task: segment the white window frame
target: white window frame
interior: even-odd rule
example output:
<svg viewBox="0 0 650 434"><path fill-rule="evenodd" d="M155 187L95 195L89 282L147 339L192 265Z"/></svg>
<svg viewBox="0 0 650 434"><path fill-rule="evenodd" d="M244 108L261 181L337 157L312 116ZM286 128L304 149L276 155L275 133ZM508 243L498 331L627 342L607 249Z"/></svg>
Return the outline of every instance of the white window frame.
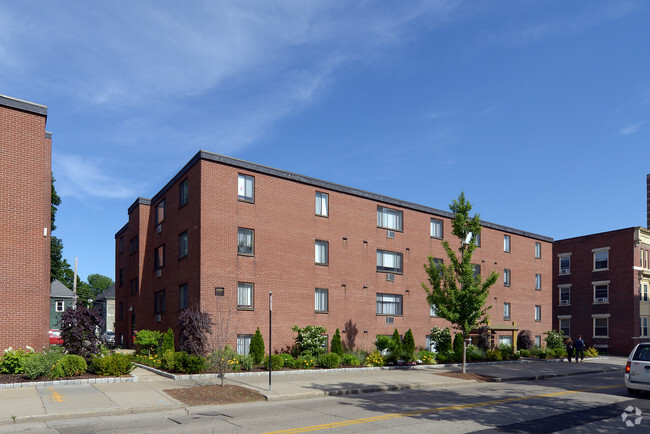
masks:
<svg viewBox="0 0 650 434"><path fill-rule="evenodd" d="M541 290L542 288L542 277L541 273L536 273L535 276L535 290Z"/></svg>
<svg viewBox="0 0 650 434"><path fill-rule="evenodd" d="M558 286L559 298L559 305L562 306L570 306L571 304L571 286L570 284L568 285L562 285ZM563 297L563 292L566 292L567 296L567 297ZM565 303L562 302L564 298L566 298L567 302Z"/></svg>
<svg viewBox="0 0 650 434"><path fill-rule="evenodd" d="M541 242L535 242L535 258L537 259L541 259L541 257L542 247Z"/></svg>
<svg viewBox="0 0 650 434"><path fill-rule="evenodd" d="M252 338L253 335L237 335L237 354L244 355L248 355L250 351L250 342Z"/></svg>
<svg viewBox="0 0 650 434"><path fill-rule="evenodd" d="M329 299L328 289L324 288L315 288L315 313L328 313L329 303L328 305Z"/></svg>
<svg viewBox="0 0 650 434"><path fill-rule="evenodd" d="M315 194L315 215L324 217L328 217L328 212L329 208L328 203L328 199L329 195L327 193L316 191Z"/></svg>
<svg viewBox="0 0 650 434"><path fill-rule="evenodd" d="M534 339L535 339L535 345L537 348L541 348L542 342L542 336L540 335L536 335Z"/></svg>
<svg viewBox="0 0 650 434"><path fill-rule="evenodd" d="M570 336L571 324L571 315L564 315L562 316L558 316L558 330L566 330L568 331L564 333L564 336ZM567 321L567 327L563 327L563 321Z"/></svg>
<svg viewBox="0 0 650 434"><path fill-rule="evenodd" d="M444 226L443 219L431 218L430 221L430 237L439 239L443 239L444 231L443 233Z"/></svg>
<svg viewBox="0 0 650 434"><path fill-rule="evenodd" d="M504 235L504 252L509 253L511 253L511 236L509 235Z"/></svg>
<svg viewBox="0 0 650 434"><path fill-rule="evenodd" d="M255 196L254 192L255 188L255 177L250 175L239 173L238 176L238 200L246 202L254 202Z"/></svg>
<svg viewBox="0 0 650 434"><path fill-rule="evenodd" d="M649 300L648 282L642 281L640 283L640 301L643 302L648 302Z"/></svg>
<svg viewBox="0 0 650 434"><path fill-rule="evenodd" d="M403 296L400 294L376 293L376 315L397 316L402 316L403 312Z"/></svg>
<svg viewBox="0 0 650 434"><path fill-rule="evenodd" d="M322 240L315 240L315 265L321 265L325 266L329 265L329 245L328 241Z"/></svg>
<svg viewBox="0 0 650 434"><path fill-rule="evenodd" d="M434 305L430 305L430 317L438 317L437 310L436 306Z"/></svg>
<svg viewBox="0 0 650 434"><path fill-rule="evenodd" d="M534 313L535 321L537 322L541 322L542 320L542 306L540 305L535 305L534 308Z"/></svg>
<svg viewBox="0 0 650 434"><path fill-rule="evenodd" d="M377 205L377 227L389 230L403 232L403 211L385 207Z"/></svg>
<svg viewBox="0 0 650 434"><path fill-rule="evenodd" d="M513 340L512 335L499 335L498 337L499 345L507 345L511 347L513 346Z"/></svg>
<svg viewBox="0 0 650 434"><path fill-rule="evenodd" d="M254 310L254 283L248 282L237 282L237 310Z"/></svg>
<svg viewBox="0 0 650 434"><path fill-rule="evenodd" d="M509 269L504 269L503 272L503 283L505 287L510 287L511 285L511 270Z"/></svg>
<svg viewBox="0 0 650 434"><path fill-rule="evenodd" d="M610 283L609 279L608 281L602 281L592 282L593 294L593 304L600 303L609 303ZM608 296L604 297L597 297L596 290L601 291L606 290Z"/></svg>
<svg viewBox="0 0 650 434"><path fill-rule="evenodd" d="M593 271L604 271L609 270L609 253L610 247L605 248L593 249ZM602 265L597 268L597 262L603 263L601 262L606 262L606 266L604 268ZM601 259L597 260L597 256L601 256ZM603 254L605 257L605 259L602 259Z"/></svg>
<svg viewBox="0 0 650 434"><path fill-rule="evenodd" d="M648 337L648 316L641 316L640 319L640 337Z"/></svg>
<svg viewBox="0 0 650 434"><path fill-rule="evenodd" d="M609 319L610 315L608 314L594 314L592 315L593 327L593 337L596 338L608 338L609 336ZM606 324L607 332L605 335L600 334L596 334L596 328L597 320L605 320ZM600 329L604 326L600 325L599 327Z"/></svg>
<svg viewBox="0 0 650 434"><path fill-rule="evenodd" d="M503 307L503 317L504 321L508 320L508 322L511 318L511 303L509 302L504 302Z"/></svg>
<svg viewBox="0 0 650 434"><path fill-rule="evenodd" d="M377 272L384 272L398 274L403 274L403 257L402 253L395 252L377 249Z"/></svg>
<svg viewBox="0 0 650 434"><path fill-rule="evenodd" d="M563 254L558 254L559 268L559 275L567 275L571 274L571 253L565 253ZM567 261L567 263L563 268L563 263L562 265L563 260Z"/></svg>
<svg viewBox="0 0 650 434"><path fill-rule="evenodd" d="M253 229L240 227L238 228L237 245L237 249L238 255L250 256L254 256L255 248L255 232ZM247 251L250 250L250 252Z"/></svg>
<svg viewBox="0 0 650 434"><path fill-rule="evenodd" d="M62 300L57 300L55 303L55 311L58 312L63 312L65 309L65 302Z"/></svg>

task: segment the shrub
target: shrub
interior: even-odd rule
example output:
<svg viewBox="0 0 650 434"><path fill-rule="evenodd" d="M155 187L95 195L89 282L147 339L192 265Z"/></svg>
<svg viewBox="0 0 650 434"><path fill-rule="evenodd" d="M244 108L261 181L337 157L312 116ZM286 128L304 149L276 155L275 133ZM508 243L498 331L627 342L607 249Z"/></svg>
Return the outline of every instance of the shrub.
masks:
<svg viewBox="0 0 650 434"><path fill-rule="evenodd" d="M395 362L402 358L403 347L402 346L402 339L397 329L395 329L392 336L392 344L389 350L389 362Z"/></svg>
<svg viewBox="0 0 650 434"><path fill-rule="evenodd" d="M392 338L388 336L382 335L378 335L376 340L374 344L377 350L377 351L382 352L387 351L390 347L392 342Z"/></svg>
<svg viewBox="0 0 650 434"><path fill-rule="evenodd" d="M243 355L237 354L235 358L238 360L241 370L248 371L252 370L255 365L253 358L250 354L248 355Z"/></svg>
<svg viewBox="0 0 650 434"><path fill-rule="evenodd" d="M544 339L546 342L548 349L563 348L564 346L564 334L562 330L558 331L554 330L551 330L544 333L548 336Z"/></svg>
<svg viewBox="0 0 650 434"><path fill-rule="evenodd" d="M598 350L593 347L588 347L585 351L585 357L598 357L599 355L599 354Z"/></svg>
<svg viewBox="0 0 650 434"><path fill-rule="evenodd" d="M295 342L300 355L308 354L310 355L317 356L325 352L325 349L327 341L327 337L324 335L326 331L325 327L309 325L302 329L297 326L292 327L292 331L299 333L295 339Z"/></svg>
<svg viewBox="0 0 650 434"><path fill-rule="evenodd" d="M384 359L379 352L380 351L374 351L367 356L364 362L365 365L370 367L377 366L384 366L385 362Z"/></svg>
<svg viewBox="0 0 650 434"><path fill-rule="evenodd" d="M282 357L278 355L272 353L271 358L271 370L275 371L277 370L281 370L284 366L284 361ZM269 370L269 358L267 355L264 360L264 365L265 369Z"/></svg>
<svg viewBox="0 0 650 434"><path fill-rule="evenodd" d="M486 352L486 359L489 361L501 361L502 359L502 354L500 350L496 349L488 349Z"/></svg>
<svg viewBox="0 0 650 434"><path fill-rule="evenodd" d="M188 353L184 351L180 351L175 353L174 362L176 372L187 374L196 374L201 372L205 370L207 366L207 362L203 357Z"/></svg>
<svg viewBox="0 0 650 434"><path fill-rule="evenodd" d="M91 360L89 368L94 374L104 376L121 376L129 374L133 368L132 359L127 355L118 353L114 353L109 355L103 355L95 357Z"/></svg>
<svg viewBox="0 0 650 434"><path fill-rule="evenodd" d="M148 355L151 355L157 348L160 343L162 335L160 331L143 329L138 331L136 335L134 343L139 346L142 350L146 351Z"/></svg>
<svg viewBox="0 0 650 434"><path fill-rule="evenodd" d="M522 330L518 333L517 340L517 347L521 350L529 350L534 347L534 339L531 330Z"/></svg>
<svg viewBox="0 0 650 434"><path fill-rule="evenodd" d="M0 373L13 374L21 374L25 372L24 365L24 361L33 353L20 349L14 351L11 347L4 350L3 356L0 360Z"/></svg>
<svg viewBox="0 0 650 434"><path fill-rule="evenodd" d="M431 331L431 336L430 336L432 344L435 349L437 353L444 353L448 352L452 350L452 345L451 334L449 328L441 329L435 326Z"/></svg>
<svg viewBox="0 0 650 434"><path fill-rule="evenodd" d="M345 353L341 358L341 365L348 366L359 366L360 362L358 358L354 355L349 353Z"/></svg>
<svg viewBox="0 0 650 434"><path fill-rule="evenodd" d="M136 354L131 357L133 362L156 368L161 368L162 358L156 355ZM107 356L110 354L102 354Z"/></svg>
<svg viewBox="0 0 650 434"><path fill-rule="evenodd" d="M334 353L340 356L344 355L343 354L343 345L341 339L340 333L338 328L337 328L331 342L331 353Z"/></svg>
<svg viewBox="0 0 650 434"><path fill-rule="evenodd" d="M87 367L87 363L83 357L77 355L69 354L65 354L58 362L62 369L65 377L71 377L79 375L86 373Z"/></svg>
<svg viewBox="0 0 650 434"><path fill-rule="evenodd" d="M252 337L250 343L249 349L249 353L252 358L255 365L259 365L263 361L264 357L265 347L263 338L261 333L258 327L255 333Z"/></svg>
<svg viewBox="0 0 650 434"><path fill-rule="evenodd" d="M283 361L283 366L289 368L294 368L295 360L291 354L287 353L280 353L279 356L282 357Z"/></svg>
<svg viewBox="0 0 650 434"><path fill-rule="evenodd" d="M421 361L424 364L428 365L437 363L435 358L435 354L429 351L423 351L425 350L418 352L417 357L417 359Z"/></svg>
<svg viewBox="0 0 650 434"><path fill-rule="evenodd" d="M553 348L550 353L551 357L556 358L563 358L567 357L567 353L565 348Z"/></svg>
<svg viewBox="0 0 650 434"><path fill-rule="evenodd" d="M293 367L299 369L313 369L317 364L317 360L315 357L308 355L302 355L304 356L300 356L294 361L293 366Z"/></svg>
<svg viewBox="0 0 650 434"><path fill-rule="evenodd" d="M99 346L100 342L95 332L101 323L101 317L98 311L86 307L80 303L77 303L76 308L69 307L61 314L60 321L61 336L63 340L63 347L67 353L76 354L82 356L85 360L89 360L95 355L99 353Z"/></svg>
<svg viewBox="0 0 650 434"><path fill-rule="evenodd" d="M174 349L167 349L162 355L160 359L160 365L161 369L171 372L175 372L175 353Z"/></svg>
<svg viewBox="0 0 650 434"><path fill-rule="evenodd" d="M461 333L456 333L453 339L453 351L457 353L461 353L462 355L463 349L463 334Z"/></svg>
<svg viewBox="0 0 650 434"><path fill-rule="evenodd" d="M330 352L321 356L319 362L320 366L326 369L333 369L338 367L341 361L341 357L338 354Z"/></svg>
<svg viewBox="0 0 650 434"><path fill-rule="evenodd" d="M358 351L353 351L346 354L348 354L353 356L358 360L359 364L362 364L365 360L367 358L368 354L367 352L360 350L356 350ZM357 366L359 365L355 365L353 366Z"/></svg>
<svg viewBox="0 0 650 434"><path fill-rule="evenodd" d="M542 350L537 353L537 357L541 359L547 359L547 358L549 354L547 351Z"/></svg>
<svg viewBox="0 0 650 434"><path fill-rule="evenodd" d="M485 351L473 345L469 345L467 348L467 360L470 361L476 362L485 359Z"/></svg>
<svg viewBox="0 0 650 434"><path fill-rule="evenodd" d="M181 342L180 349L189 354L202 356L208 353L208 336L212 330L212 318L210 314L204 312L200 312L197 308L190 308L182 311L179 316L178 323L180 330Z"/></svg>
<svg viewBox="0 0 650 434"><path fill-rule="evenodd" d="M413 334L411 330L412 329L408 329L404 336L402 352L402 356L406 362L411 362L415 360L415 343Z"/></svg>
<svg viewBox="0 0 650 434"><path fill-rule="evenodd" d="M502 357L501 360L509 360L511 357L512 352L512 348L510 345L506 344L500 344L498 349L500 352Z"/></svg>
<svg viewBox="0 0 650 434"><path fill-rule="evenodd" d="M527 349L521 349L519 352L521 357L530 357L531 355L531 351Z"/></svg>
<svg viewBox="0 0 650 434"><path fill-rule="evenodd" d="M173 331L170 326L164 335L163 335L160 349L159 353L162 354L169 350L175 350L174 335Z"/></svg>
<svg viewBox="0 0 650 434"><path fill-rule="evenodd" d="M25 375L32 380L37 378L49 376L53 367L62 356L62 353L51 351L50 352L38 353L34 353L25 359L23 363Z"/></svg>

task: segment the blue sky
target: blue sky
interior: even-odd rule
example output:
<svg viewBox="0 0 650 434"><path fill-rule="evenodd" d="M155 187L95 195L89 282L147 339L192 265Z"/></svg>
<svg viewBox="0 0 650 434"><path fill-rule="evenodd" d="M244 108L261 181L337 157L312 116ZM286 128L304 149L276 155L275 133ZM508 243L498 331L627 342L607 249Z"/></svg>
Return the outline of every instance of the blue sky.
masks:
<svg viewBox="0 0 650 434"><path fill-rule="evenodd" d="M72 265L78 256L80 276L99 273L114 277L114 234L127 222L127 209L138 196L151 197L200 149L205 150L445 210L462 189L484 220L559 239L633 226L646 226L646 182L650 119L650 4L643 1L368 1L356 2L326 1L56 1L0 1L0 93L48 106L47 130L53 133L52 164L61 203L55 234L64 240L64 255Z"/></svg>

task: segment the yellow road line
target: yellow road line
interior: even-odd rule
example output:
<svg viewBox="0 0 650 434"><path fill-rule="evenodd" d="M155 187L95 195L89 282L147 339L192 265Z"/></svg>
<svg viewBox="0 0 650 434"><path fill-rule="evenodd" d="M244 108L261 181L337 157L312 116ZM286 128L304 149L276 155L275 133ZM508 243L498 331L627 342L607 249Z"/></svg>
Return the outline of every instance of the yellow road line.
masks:
<svg viewBox="0 0 650 434"><path fill-rule="evenodd" d="M571 394L614 388L624 386L621 384L614 385L593 387L584 389L555 392L543 394L520 397L507 398L473 403L419 410L409 412L388 414L366 418L349 420L324 424L290 429L270 432L266 434L290 434L344 427L359 424L373 422L437 412L474 408L528 400L532 399L552 397Z"/></svg>

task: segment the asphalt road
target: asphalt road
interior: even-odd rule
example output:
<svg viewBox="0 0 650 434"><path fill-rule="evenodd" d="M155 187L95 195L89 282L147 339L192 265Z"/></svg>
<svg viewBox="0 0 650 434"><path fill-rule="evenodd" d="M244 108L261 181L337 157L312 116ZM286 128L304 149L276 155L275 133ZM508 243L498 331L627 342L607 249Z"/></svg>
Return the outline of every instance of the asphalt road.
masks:
<svg viewBox="0 0 650 434"><path fill-rule="evenodd" d="M650 432L650 394L633 397L627 394L621 374L611 372L527 382L497 383L477 383L435 390L409 390L279 402L260 402L240 405L214 406L208 411L194 413L181 411L43 422L0 427L0 432L46 432L69 433L134 432L142 433L175 432L211 432L228 433L255 432L295 433L321 431L341 433L358 432L389 433L439 432L444 433L487 432Z"/></svg>

